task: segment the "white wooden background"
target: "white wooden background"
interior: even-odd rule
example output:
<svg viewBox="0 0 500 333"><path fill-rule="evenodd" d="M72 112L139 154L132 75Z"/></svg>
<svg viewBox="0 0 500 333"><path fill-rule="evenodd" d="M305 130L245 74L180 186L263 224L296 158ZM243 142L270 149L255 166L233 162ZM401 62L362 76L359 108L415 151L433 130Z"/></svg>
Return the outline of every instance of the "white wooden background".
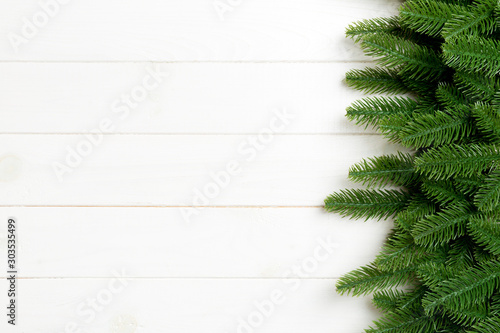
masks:
<svg viewBox="0 0 500 333"><path fill-rule="evenodd" d="M0 1L0 187L0 259L6 261L6 219L12 216L18 220L19 268L18 326L8 327L2 311L2 332L110 332L114 333L195 332L233 333L359 332L379 315L367 298L341 297L334 292L335 280L344 273L373 259L390 227L389 222L352 222L322 211L323 198L334 190L354 186L346 179L348 167L362 158L397 150L379 136L345 121L344 108L361 95L345 87L341 81L346 70L371 65L352 42L343 38L346 25L362 18L393 15L401 2L397 0L85 0L50 0L5 1ZM53 171L54 163L63 163L70 149L87 144L86 133L97 128L104 118L115 127L60 180ZM112 112L121 97L139 86L153 67L170 74L123 118ZM207 202L192 202L196 192L211 182L210 173L222 171L231 160L240 164L239 172ZM295 115L282 130L273 132L252 158L238 149L272 125L275 109ZM6 305L7 281L2 279L0 293ZM289 273L294 266L308 267L300 273ZM331 252L318 252L326 241ZM222 15L214 6L227 9ZM182 216L195 212L189 221Z"/></svg>

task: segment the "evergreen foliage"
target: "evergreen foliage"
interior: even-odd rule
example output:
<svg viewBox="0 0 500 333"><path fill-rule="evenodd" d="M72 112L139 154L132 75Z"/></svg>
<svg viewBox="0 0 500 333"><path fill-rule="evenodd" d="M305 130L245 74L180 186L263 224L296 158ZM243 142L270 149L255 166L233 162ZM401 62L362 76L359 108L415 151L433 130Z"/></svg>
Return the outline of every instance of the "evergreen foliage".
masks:
<svg viewBox="0 0 500 333"><path fill-rule="evenodd" d="M367 55L374 57L378 66L348 71L346 75L346 85L365 93L376 95L353 102L347 110L347 117L359 125L373 126L392 142L405 146L412 152L366 158L350 168L348 177L368 189L344 189L329 196L325 201L326 210L353 218L378 219L394 218L394 227L380 253L372 263L346 274L337 283L337 292L356 296L373 294L373 304L385 314L365 331L371 333L429 333L433 332L500 333L500 2L493 0L410 0L403 3L398 16L371 19L351 24L347 29L347 35L360 45Z"/></svg>
<svg viewBox="0 0 500 333"><path fill-rule="evenodd" d="M418 180L419 176L415 171L414 162L413 163L414 157L410 154L399 153L398 155L389 155L366 159L352 166L349 172L349 178L354 181L360 182L369 186L380 186L390 184L394 184L400 186L409 186L413 184Z"/></svg>
<svg viewBox="0 0 500 333"><path fill-rule="evenodd" d="M375 218L382 219L393 215L405 206L408 200L408 196L407 192L396 190L373 190L347 189L331 195L325 200L325 208L329 211L338 213L344 216L349 216L352 218L366 218L364 219Z"/></svg>

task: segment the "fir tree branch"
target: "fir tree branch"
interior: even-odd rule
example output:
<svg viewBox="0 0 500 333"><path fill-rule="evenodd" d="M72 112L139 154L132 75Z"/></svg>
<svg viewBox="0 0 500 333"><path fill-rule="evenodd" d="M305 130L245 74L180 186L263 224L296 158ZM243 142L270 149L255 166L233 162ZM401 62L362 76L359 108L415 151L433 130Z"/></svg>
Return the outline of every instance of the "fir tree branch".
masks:
<svg viewBox="0 0 500 333"><path fill-rule="evenodd" d="M464 204L454 204L439 212L433 215L429 215L418 222L414 225L412 232L416 244L426 247L436 247L447 243L464 235L466 231L466 225L469 218L473 213L469 207Z"/></svg>
<svg viewBox="0 0 500 333"><path fill-rule="evenodd" d="M474 198L474 203L477 208L481 211L491 211L495 210L499 207L500 203L500 170L495 170L486 178L484 183L479 189L476 194Z"/></svg>
<svg viewBox="0 0 500 333"><path fill-rule="evenodd" d="M419 148L447 144L458 141L470 136L474 130L470 120L470 116L465 108L456 106L456 110L452 111L444 112L439 111L434 114L415 115L412 121L407 124L400 132L401 142L404 146Z"/></svg>
<svg viewBox="0 0 500 333"><path fill-rule="evenodd" d="M398 232L388 239L381 252L375 259L375 265L380 269L384 271L395 271L409 267L423 259L426 255L425 249L416 245L410 233Z"/></svg>
<svg viewBox="0 0 500 333"><path fill-rule="evenodd" d="M399 143L401 141L400 134L405 127L407 123L408 123L413 119L411 114L404 114L402 113L398 115L397 114L388 116L380 119L378 122L378 130L388 139L393 142Z"/></svg>
<svg viewBox="0 0 500 333"><path fill-rule="evenodd" d="M461 71L456 71L453 77L454 82L459 90L467 97L473 100L478 101L487 101L491 100L494 96L496 92L500 87L499 83L498 78L487 77L479 73L469 73Z"/></svg>
<svg viewBox="0 0 500 333"><path fill-rule="evenodd" d="M452 109L458 106L467 105L469 102L462 92L458 89L456 85L454 85L447 83L443 82L438 85L436 92L436 98L439 102L442 108Z"/></svg>
<svg viewBox="0 0 500 333"><path fill-rule="evenodd" d="M425 180L422 184L421 188L426 197L430 199L443 206L450 203L458 203L465 202L466 198L463 194L456 190L455 186L451 180L445 180L437 181Z"/></svg>
<svg viewBox="0 0 500 333"><path fill-rule="evenodd" d="M409 198L407 192L396 190L375 190L347 189L331 195L325 200L325 210L338 213L343 216L349 216L352 218L365 218L367 221L369 218L384 219L394 215L396 212L405 207Z"/></svg>
<svg viewBox="0 0 500 333"><path fill-rule="evenodd" d="M472 72L480 72L487 76L492 77L500 73L500 42L494 39L489 39L476 36L465 36L449 39L443 45L443 54L446 64L458 70L462 70Z"/></svg>
<svg viewBox="0 0 500 333"><path fill-rule="evenodd" d="M487 104L477 102L472 109L473 115L476 121L476 125L479 130L490 142L495 143L500 143L500 114L498 111L499 109Z"/></svg>
<svg viewBox="0 0 500 333"><path fill-rule="evenodd" d="M474 247L474 257L477 263L479 264L487 262L494 260L497 256L494 255L483 247L479 246L475 246L477 247ZM469 235L471 235L471 230L469 227L468 230Z"/></svg>
<svg viewBox="0 0 500 333"><path fill-rule="evenodd" d="M455 176L464 177L472 177L480 175L483 171L489 169L500 159L498 149L495 145L479 144L459 145L452 144L430 149L415 159L415 164L418 170L431 179L444 179Z"/></svg>
<svg viewBox="0 0 500 333"><path fill-rule="evenodd" d="M366 93L376 94L385 93L397 94L402 93L411 92L410 88L406 86L396 70L379 67L372 68L368 67L362 70L354 69L346 73L346 82L348 86Z"/></svg>
<svg viewBox="0 0 500 333"><path fill-rule="evenodd" d="M497 333L499 332L500 322L500 316L498 315L493 315L488 318L480 322L475 325L469 330L468 329L467 333Z"/></svg>
<svg viewBox="0 0 500 333"><path fill-rule="evenodd" d="M392 68L401 68L400 75L405 75L409 78L414 79L418 79L437 80L444 70L444 67L439 57L434 50L405 39L387 34L380 33L375 35L369 35L364 38L361 44L362 48L368 56L376 57L378 64Z"/></svg>
<svg viewBox="0 0 500 333"><path fill-rule="evenodd" d="M437 290L437 289L441 282L448 280L452 278L458 274L456 272L445 265L445 259L441 262L424 262L419 265L417 269L417 276L419 277L426 287L433 291Z"/></svg>
<svg viewBox="0 0 500 333"><path fill-rule="evenodd" d="M485 177L485 176L481 174L479 175L478 175L466 178L467 177L455 177L454 180L454 184L457 189L464 195L469 196L474 195L482 184L483 184Z"/></svg>
<svg viewBox="0 0 500 333"><path fill-rule="evenodd" d="M478 214L470 218L468 225L468 229L469 233L476 243L484 247L488 251L494 255L500 256L500 221L499 217L491 214Z"/></svg>
<svg viewBox="0 0 500 333"><path fill-rule="evenodd" d="M458 310L453 310L447 309L446 313L447 313L454 322L460 325L465 326L470 326L485 320L489 317L490 313L487 301L479 304L475 304L470 307Z"/></svg>
<svg viewBox="0 0 500 333"><path fill-rule="evenodd" d="M377 125L380 120L386 117L393 115L407 114L413 112L417 102L411 98L405 97L372 97L370 98L366 98L355 101L352 105L347 108L347 113L346 115L349 120L354 121L359 125Z"/></svg>
<svg viewBox="0 0 500 333"><path fill-rule="evenodd" d="M467 236L465 236L451 243L449 250L447 254L448 255L445 265L455 271L461 271L469 269L474 266L475 262L474 251L475 244L471 238ZM469 217L469 221L473 216L473 215Z"/></svg>
<svg viewBox="0 0 500 333"><path fill-rule="evenodd" d="M414 268L409 267L398 271L386 272L381 271L372 264L364 266L348 273L338 280L337 285L337 291L341 294L351 294L355 296L365 295L376 291L403 285L414 278Z"/></svg>
<svg viewBox="0 0 500 333"><path fill-rule="evenodd" d="M404 25L419 32L435 37L440 36L441 30L454 13L459 13L466 10L466 9L459 5L439 1L425 0L410 0L412 1L407 1L401 6L400 13L401 18Z"/></svg>
<svg viewBox="0 0 500 333"><path fill-rule="evenodd" d="M414 194L412 195L406 208L398 213L396 216L395 223L403 229L407 231L411 231L415 223L416 223L425 217L434 214L436 211L436 205L421 195Z"/></svg>
<svg viewBox="0 0 500 333"><path fill-rule="evenodd" d="M394 216L396 226L373 263L351 272L340 279L337 285L338 292L359 295L375 292L374 304L386 312L386 316L365 332L378 333L433 333L500 332L500 195L500 100L500 6L496 0L410 0L403 4L397 17L365 20L350 26L346 34L360 43L367 55L375 57L380 67L352 70L346 74L346 83L353 88L369 93L409 94L413 97L371 97L356 102L348 108L347 117L359 124L375 126L387 139L417 150L413 153L368 158L351 167L349 177L368 186L403 186L406 190L344 190L327 197L324 208L354 218L386 218ZM393 289L408 284L414 289L408 292Z"/></svg>
<svg viewBox="0 0 500 333"><path fill-rule="evenodd" d="M436 316L428 316L422 313L408 310L398 310L398 311L389 313L380 319L374 322L375 326L364 331L367 333L400 333L402 332L409 333L434 332L435 327L442 325L443 320Z"/></svg>
<svg viewBox="0 0 500 333"><path fill-rule="evenodd" d="M361 40L364 36L373 34L384 33L391 33L395 31L400 29L399 18L395 16L391 17L385 18L379 18L367 19L360 21L354 23L348 26L346 30L346 36L353 39L357 42Z"/></svg>
<svg viewBox="0 0 500 333"><path fill-rule="evenodd" d="M437 290L428 294L423 300L423 305L427 313L431 315L437 312L440 307L444 307L451 310L460 311L481 303L490 298L493 294L500 284L500 263L497 261L492 261L463 272L456 277L449 280L444 281L439 285Z"/></svg>
<svg viewBox="0 0 500 333"><path fill-rule="evenodd" d="M382 186L390 183L399 186L404 186L412 184L418 180L419 176L415 171L413 164L413 156L409 154L398 153L398 155L388 155L371 158L366 159L352 166L349 171L349 178L354 181L370 186Z"/></svg>
<svg viewBox="0 0 500 333"><path fill-rule="evenodd" d="M400 290L386 289L388 290L381 290L374 293L372 301L375 306L379 309L385 312L395 311L398 307L401 299L405 293Z"/></svg>
<svg viewBox="0 0 500 333"><path fill-rule="evenodd" d="M486 0L476 1L477 6L466 8L462 7L451 15L453 16L446 23L443 29L442 34L444 38L449 39L462 35L468 35L472 34L479 35L490 35L494 30L496 22L493 14L495 7L496 1Z"/></svg>

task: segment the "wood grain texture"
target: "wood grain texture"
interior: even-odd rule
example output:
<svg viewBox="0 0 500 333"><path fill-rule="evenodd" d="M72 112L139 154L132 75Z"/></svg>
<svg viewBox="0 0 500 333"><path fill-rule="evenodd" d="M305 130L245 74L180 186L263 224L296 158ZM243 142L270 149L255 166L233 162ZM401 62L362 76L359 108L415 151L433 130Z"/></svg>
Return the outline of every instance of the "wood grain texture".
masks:
<svg viewBox="0 0 500 333"><path fill-rule="evenodd" d="M354 186L347 179L348 169L350 165L374 154L393 153L397 147L379 136L369 135L284 135L266 136L266 140L271 139L266 145L254 135L175 135L171 136L143 135L105 135L98 147L93 146L86 137L74 135L1 135L3 144L0 148L0 177L3 181L0 201L2 205L142 206L320 206L327 195L337 189ZM59 165L74 166L70 172L60 174L60 182L54 170L67 170ZM81 163L75 153L81 147L81 152L90 152L87 156L79 155ZM239 171L229 173L229 169Z"/></svg>
<svg viewBox="0 0 500 333"><path fill-rule="evenodd" d="M0 7L0 30L4 35L0 43L0 60L58 61L278 61L353 61L366 59L352 42L344 38L345 27L353 21L370 17L391 15L400 4L400 0L355 0L351 1L333 0L277 0L272 2L264 0L218 1L237 4L221 18L214 6L215 1L195 0L173 1L143 0L108 0L105 4L97 0L78 1L64 0L66 4L52 10L53 15L44 19L43 10L37 0L21 1L3 1ZM14 44L8 39L16 39ZM26 41L18 42L23 37Z"/></svg>
<svg viewBox="0 0 500 333"><path fill-rule="evenodd" d="M16 216L19 238L19 261L22 265L21 278L70 277L110 277L112 269L118 267L125 269L130 277L209 278L282 278L294 265L301 267L311 265L311 271L306 273L308 278L335 278L358 266L373 260L375 251L380 247L392 223L372 221L365 222L345 220L336 215L326 213L320 208L209 208L188 224L176 208L0 208L0 216ZM6 257L6 240L3 236L0 240L0 257Z"/></svg>
<svg viewBox="0 0 500 333"><path fill-rule="evenodd" d="M0 133L82 133L97 128L100 120L106 117L112 119L116 126L114 133L201 134L237 134L258 132L274 108L285 108L297 115L294 120L282 133L299 133L303 134L374 133L348 121L345 117L345 108L363 95L349 88L342 81L347 70L374 65L369 63L320 63L316 64L266 63L241 64L233 63L175 63L171 64L123 63L110 64L106 63L0 63L0 93L2 97L0 101ZM157 67L169 75L148 92L146 100L136 102L136 108L128 107L129 113L125 118L120 110L128 106L122 99L123 95L130 96L134 90L149 75L148 71Z"/></svg>
<svg viewBox="0 0 500 333"><path fill-rule="evenodd" d="M319 333L341 332L358 333L380 314L370 305L369 300L336 295L334 291L335 280L274 280L258 279L252 280L230 279L134 279L121 283L112 279L24 279L19 281L19 287L22 291L19 300L22 305L19 311L19 332L66 332L77 331L99 333L170 332L229 332L242 333L252 331L267 333L297 333L313 331ZM267 306L265 311L260 310L256 304L263 304L280 292L279 302L273 307ZM242 322L255 324L249 329L240 328ZM0 288L6 289L6 280L2 279ZM2 320L0 327L5 328L6 324ZM112 288L116 293L110 293L110 281ZM92 301L97 310L91 307Z"/></svg>
<svg viewBox="0 0 500 333"><path fill-rule="evenodd" d="M338 276L373 259L392 223L388 222L352 222L324 212L321 206L326 195L341 188L357 186L346 180L349 166L365 157L396 152L397 148L369 129L360 128L345 120L345 107L361 96L341 83L347 69L374 66L352 41L344 38L345 26L356 20L394 14L401 0L188 0L176 1L142 0L109 1L31 0L0 2L0 189L0 219L17 218L19 227L18 326L8 328L5 320L0 321L0 331L8 333L132 333L181 332L248 333L359 332L379 315L367 300L336 295L334 285ZM268 311L261 306L279 291L285 300ZM0 259L6 256L6 229L0 229ZM325 257L318 256L322 240L334 249ZM70 172L58 177L53 165L69 165ZM237 165L240 172L225 179L220 173ZM260 316L264 322L250 327L241 325ZM0 292L5 296L8 280L0 279ZM225 6L222 16L213 5ZM113 278L120 271L126 279Z"/></svg>

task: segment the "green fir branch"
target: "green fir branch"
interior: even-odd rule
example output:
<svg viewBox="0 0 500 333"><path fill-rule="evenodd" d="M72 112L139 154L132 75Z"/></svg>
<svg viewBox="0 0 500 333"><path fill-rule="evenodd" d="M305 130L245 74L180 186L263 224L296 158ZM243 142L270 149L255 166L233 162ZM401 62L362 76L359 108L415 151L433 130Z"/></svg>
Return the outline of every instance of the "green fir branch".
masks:
<svg viewBox="0 0 500 333"><path fill-rule="evenodd" d="M434 201L438 204L444 206L450 203L458 203L465 202L467 198L466 198L464 194L457 190L454 184L451 180L442 180L438 181L426 180L422 182L421 188L426 197Z"/></svg>
<svg viewBox="0 0 500 333"><path fill-rule="evenodd" d="M354 69L347 72L345 80L347 85L357 90L372 94L378 94L385 93L398 94L410 92L411 90L404 82L400 76L399 71L380 67L374 67L372 68L368 67L362 70L358 69Z"/></svg>
<svg viewBox="0 0 500 333"><path fill-rule="evenodd" d="M436 52L430 48L426 47L405 39L387 34L379 33L380 34L366 36L361 43L361 46L367 55L377 58L376 60L380 65L400 69L400 75L404 75L412 79L418 79L437 80L444 71L444 67L440 58Z"/></svg>
<svg viewBox="0 0 500 333"><path fill-rule="evenodd" d="M467 10L461 6L451 3L437 1L421 0L410 0L412 1L407 1L400 7L400 17L405 26L418 32L424 33L431 36L436 37L440 36L442 29L453 14L460 13Z"/></svg>
<svg viewBox="0 0 500 333"><path fill-rule="evenodd" d="M468 229L469 233L476 243L481 246L492 254L496 256L500 256L500 217L495 214L476 214L470 218L468 225Z"/></svg>
<svg viewBox="0 0 500 333"><path fill-rule="evenodd" d="M440 308L449 309L459 311L470 308L487 300L492 296L494 292L500 285L500 262L496 261L492 261L483 264L471 269L464 271L459 275L449 280L443 281L439 286L438 290L428 293L422 302L426 312L430 315L437 313Z"/></svg>
<svg viewBox="0 0 500 333"><path fill-rule="evenodd" d="M423 218L432 215L436 212L436 205L420 194L415 194L410 197L407 207L396 215L395 222L398 226L407 231L411 231L414 225Z"/></svg>
<svg viewBox="0 0 500 333"><path fill-rule="evenodd" d="M460 7L460 9L453 13L451 18L446 23L442 32L443 38L450 39L463 35L489 35L493 33L496 23L493 13L495 8L496 1L488 0L476 1L476 6L472 7Z"/></svg>
<svg viewBox="0 0 500 333"><path fill-rule="evenodd" d="M380 188L341 190L325 199L325 209L351 218L382 219L394 217L395 227L373 263L346 274L337 283L337 292L357 295L374 294L373 303L386 314L366 331L373 333L473 333L500 333L500 151L500 6L497 0L409 0L402 5L398 16L366 20L350 25L346 34L358 42L367 55L376 58L379 67L351 70L346 75L347 86L371 94L406 94L406 96L371 96L355 102L347 109L347 118L361 125L373 126L390 141L404 145L410 152L364 159L350 168L349 178L366 186Z"/></svg>
<svg viewBox="0 0 500 333"><path fill-rule="evenodd" d="M411 154L398 153L397 155L388 155L365 159L351 167L349 171L349 178L354 181L370 186L381 186L389 184L393 184L399 186L405 186L413 184L418 180L419 175L415 173L413 158Z"/></svg>
<svg viewBox="0 0 500 333"><path fill-rule="evenodd" d="M477 102L472 109L472 113L475 119L475 124L479 130L490 142L495 143L500 143L500 109L488 104Z"/></svg>
<svg viewBox="0 0 500 333"><path fill-rule="evenodd" d="M414 277L414 268L411 267L396 271L387 272L381 271L374 265L370 264L371 265L364 266L348 273L339 279L336 286L337 290L340 294L351 294L354 296L359 296L390 288L401 286L411 281Z"/></svg>
<svg viewBox="0 0 500 333"><path fill-rule="evenodd" d="M361 40L364 36L373 34L384 33L391 33L396 31L400 29L399 19L396 15L392 17L384 18L379 18L367 19L356 22L348 26L346 30L346 36L353 39L357 42Z"/></svg>
<svg viewBox="0 0 500 333"><path fill-rule="evenodd" d="M466 97L475 101L482 101L484 102L493 99L497 91L500 87L499 81L497 77L489 77L485 76L480 73L470 73L461 71L457 71L453 76L455 85Z"/></svg>
<svg viewBox="0 0 500 333"><path fill-rule="evenodd" d="M416 244L426 247L436 247L447 243L464 235L466 231L466 227L469 217L474 213L466 204L453 204L435 214L425 217L414 225L412 233Z"/></svg>
<svg viewBox="0 0 500 333"><path fill-rule="evenodd" d="M403 332L407 333L411 333L434 332L435 327L442 325L443 320L436 316L428 316L420 312L408 310L399 310L394 312L390 312L380 319L374 322L375 327L371 327L364 332L369 333L399 333Z"/></svg>
<svg viewBox="0 0 500 333"><path fill-rule="evenodd" d="M359 125L377 125L381 119L392 115L409 114L413 112L417 103L416 101L408 97L373 97L357 100L345 110L347 111L346 115L349 120L354 121Z"/></svg>
<svg viewBox="0 0 500 333"><path fill-rule="evenodd" d="M466 109L460 108L457 106L455 111L448 110L445 113L440 111L433 114L427 114L417 115L400 132L401 142L404 146L419 148L447 144L462 140L472 134L474 130L470 120L470 116Z"/></svg>
<svg viewBox="0 0 500 333"><path fill-rule="evenodd" d="M460 107L469 103L468 98L460 91L456 85L444 82L443 82L438 85L436 92L436 98L443 109L452 109L456 107Z"/></svg>
<svg viewBox="0 0 500 333"><path fill-rule="evenodd" d="M495 170L487 176L482 186L478 190L474 197L474 203L477 208L481 211L492 211L497 210L500 204L500 170Z"/></svg>
<svg viewBox="0 0 500 333"><path fill-rule="evenodd" d="M384 271L395 271L409 267L423 259L426 255L425 249L415 244L414 240L410 233L401 232L397 232L387 240L380 253L376 258L374 264L380 269Z"/></svg>
<svg viewBox="0 0 500 333"><path fill-rule="evenodd" d="M498 149L495 145L481 144L457 145L451 144L430 149L414 159L417 170L432 179L446 179L453 176L466 177L472 177L480 175L484 171L492 167L500 158Z"/></svg>
<svg viewBox="0 0 500 333"><path fill-rule="evenodd" d="M475 73L479 72L489 77L493 77L500 73L500 41L482 37L466 35L468 36L454 38L447 40L443 45L443 56L447 65L452 67L457 70Z"/></svg>
<svg viewBox="0 0 500 333"><path fill-rule="evenodd" d="M408 193L404 191L396 190L373 190L351 189L345 189L331 195L325 200L325 207L327 211L338 213L343 216L349 216L352 218L364 218L367 220L371 218L379 219L385 219L393 215L401 209L405 207L409 198Z"/></svg>

